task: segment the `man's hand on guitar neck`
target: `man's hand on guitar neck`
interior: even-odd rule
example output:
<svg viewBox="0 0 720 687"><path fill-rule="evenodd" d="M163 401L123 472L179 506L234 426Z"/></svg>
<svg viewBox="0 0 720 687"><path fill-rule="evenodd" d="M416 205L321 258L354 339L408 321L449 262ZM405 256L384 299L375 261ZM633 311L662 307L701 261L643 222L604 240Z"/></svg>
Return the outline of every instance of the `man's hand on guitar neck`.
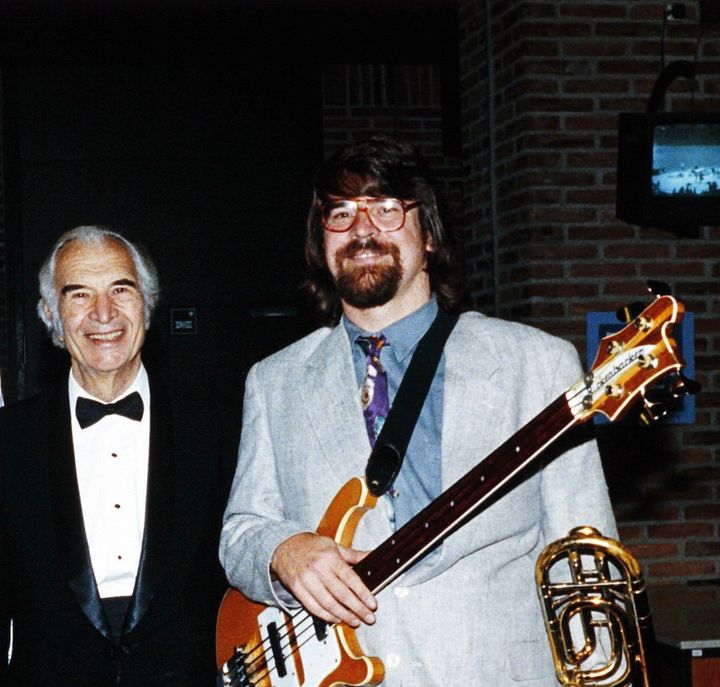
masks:
<svg viewBox="0 0 720 687"><path fill-rule="evenodd" d="M375 598L350 566L362 560L367 553L336 544L332 539L312 533L300 533L285 540L276 548L271 561L271 570L308 612L330 623L342 622L352 627L357 627L362 623L371 624L375 622L374 612L378 606Z"/></svg>

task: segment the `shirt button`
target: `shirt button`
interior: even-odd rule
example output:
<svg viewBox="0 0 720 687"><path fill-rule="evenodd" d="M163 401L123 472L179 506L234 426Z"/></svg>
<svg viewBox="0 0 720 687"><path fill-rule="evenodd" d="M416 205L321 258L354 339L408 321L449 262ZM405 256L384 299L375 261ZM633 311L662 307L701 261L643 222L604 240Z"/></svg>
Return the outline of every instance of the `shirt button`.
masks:
<svg viewBox="0 0 720 687"><path fill-rule="evenodd" d="M405 587L395 587L394 592L397 598L403 598L407 597L409 593L409 589Z"/></svg>
<svg viewBox="0 0 720 687"><path fill-rule="evenodd" d="M114 508L116 509L120 509L121 507L121 505L116 503L115 505L114 503Z"/></svg>
<svg viewBox="0 0 720 687"><path fill-rule="evenodd" d="M395 668L400 665L401 660L399 656L395 654L388 654L385 663L391 668Z"/></svg>

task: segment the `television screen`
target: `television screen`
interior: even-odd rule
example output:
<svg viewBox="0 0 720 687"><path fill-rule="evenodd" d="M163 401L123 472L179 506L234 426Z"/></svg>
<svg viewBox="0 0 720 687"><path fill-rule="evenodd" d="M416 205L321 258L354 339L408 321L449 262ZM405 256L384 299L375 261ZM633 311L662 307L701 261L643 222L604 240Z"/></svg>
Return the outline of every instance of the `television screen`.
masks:
<svg viewBox="0 0 720 687"><path fill-rule="evenodd" d="M652 226L670 230L678 235L695 236L700 225L720 226L720 112L694 112L620 113L618 120L618 140L616 214L619 219L643 226Z"/></svg>
<svg viewBox="0 0 720 687"><path fill-rule="evenodd" d="M675 123L673 124L660 124L654 127L653 134L652 161L652 193L656 196L720 196L720 123Z"/></svg>

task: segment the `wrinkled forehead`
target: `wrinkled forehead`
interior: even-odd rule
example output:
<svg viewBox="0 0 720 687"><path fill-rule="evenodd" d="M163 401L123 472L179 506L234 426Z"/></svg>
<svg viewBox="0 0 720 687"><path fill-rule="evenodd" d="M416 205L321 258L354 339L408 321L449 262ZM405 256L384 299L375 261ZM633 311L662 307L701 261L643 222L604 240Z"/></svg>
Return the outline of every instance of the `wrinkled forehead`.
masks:
<svg viewBox="0 0 720 687"><path fill-rule="evenodd" d="M137 281L138 276L132 254L126 245L112 238L104 238L90 241L72 240L65 245L58 251L55 273L56 286L60 287L69 281L88 279L108 278L112 275L124 274L128 278Z"/></svg>

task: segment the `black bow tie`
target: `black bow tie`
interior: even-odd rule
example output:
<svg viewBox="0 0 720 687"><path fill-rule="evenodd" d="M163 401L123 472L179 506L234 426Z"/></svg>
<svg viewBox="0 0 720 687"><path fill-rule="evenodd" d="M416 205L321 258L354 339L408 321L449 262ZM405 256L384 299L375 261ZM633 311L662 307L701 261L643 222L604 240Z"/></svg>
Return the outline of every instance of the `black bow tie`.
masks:
<svg viewBox="0 0 720 687"><path fill-rule="evenodd" d="M77 397L75 412L81 428L84 429L94 424L107 415L116 414L138 421L142 419L144 408L143 402L139 392L135 391L114 403L104 404L94 400L82 397Z"/></svg>

